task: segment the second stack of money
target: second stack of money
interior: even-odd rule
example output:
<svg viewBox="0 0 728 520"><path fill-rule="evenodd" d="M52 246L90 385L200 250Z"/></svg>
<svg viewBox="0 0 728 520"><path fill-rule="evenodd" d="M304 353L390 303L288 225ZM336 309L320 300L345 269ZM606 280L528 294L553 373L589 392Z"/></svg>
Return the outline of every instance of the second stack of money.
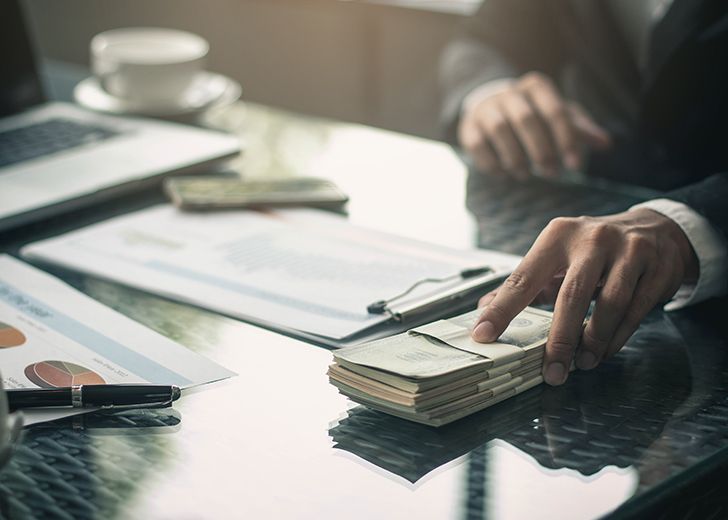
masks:
<svg viewBox="0 0 728 520"><path fill-rule="evenodd" d="M541 370L545 346L552 319L552 313L529 307L515 318L495 343L481 344L472 340L470 332L479 312L475 311L446 320L440 320L395 336L339 350L334 353L334 362L329 369L330 382L353 401L398 417L433 426L441 426L481 410L542 383Z"/></svg>

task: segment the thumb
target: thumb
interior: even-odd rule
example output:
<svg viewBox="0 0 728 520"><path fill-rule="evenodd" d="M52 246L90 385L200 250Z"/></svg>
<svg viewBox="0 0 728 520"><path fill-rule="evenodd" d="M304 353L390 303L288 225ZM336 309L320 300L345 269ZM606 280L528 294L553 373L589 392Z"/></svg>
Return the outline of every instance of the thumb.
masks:
<svg viewBox="0 0 728 520"><path fill-rule="evenodd" d="M610 147L612 143L611 137L608 131L596 123L593 119L579 104L569 104L569 110L574 127L585 142L590 146L598 150L604 150Z"/></svg>

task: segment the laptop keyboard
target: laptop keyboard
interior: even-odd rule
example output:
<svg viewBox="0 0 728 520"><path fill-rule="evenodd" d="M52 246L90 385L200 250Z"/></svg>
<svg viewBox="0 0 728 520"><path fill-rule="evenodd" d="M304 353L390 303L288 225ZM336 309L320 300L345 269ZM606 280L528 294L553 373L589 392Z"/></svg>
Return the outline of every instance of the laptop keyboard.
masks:
<svg viewBox="0 0 728 520"><path fill-rule="evenodd" d="M0 132L0 168L21 162L108 139L117 135L119 133L108 128L67 119L55 118L33 124Z"/></svg>

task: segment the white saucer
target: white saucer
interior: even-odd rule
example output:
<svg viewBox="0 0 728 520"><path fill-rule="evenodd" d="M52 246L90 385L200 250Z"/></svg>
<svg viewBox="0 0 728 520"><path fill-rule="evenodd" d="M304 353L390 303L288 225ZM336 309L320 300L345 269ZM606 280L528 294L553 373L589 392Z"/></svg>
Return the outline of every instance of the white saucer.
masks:
<svg viewBox="0 0 728 520"><path fill-rule="evenodd" d="M89 77L78 83L74 89L74 97L77 103L88 109L111 114L140 115L158 117L176 117L205 111L214 106L231 104L240 97L242 90L241 85L236 81L226 76L209 72L201 72L187 91L174 105L164 106L154 106L137 103L111 95L103 89L95 77Z"/></svg>

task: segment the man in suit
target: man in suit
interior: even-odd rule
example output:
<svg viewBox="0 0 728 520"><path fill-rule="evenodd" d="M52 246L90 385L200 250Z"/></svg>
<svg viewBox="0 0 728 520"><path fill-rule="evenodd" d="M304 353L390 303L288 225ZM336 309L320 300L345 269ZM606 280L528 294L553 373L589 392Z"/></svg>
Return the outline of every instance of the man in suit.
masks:
<svg viewBox="0 0 728 520"><path fill-rule="evenodd" d="M591 369L620 349L655 305L668 301L667 310L725 294L728 274L728 2L721 0L486 0L469 22L465 34L451 44L444 54L441 73L446 94L444 112L449 141L466 151L479 175L510 175L523 180L530 175L557 176L561 169L571 169L663 190L664 197L635 206L625 213L595 218L560 218L549 223L504 286L480 300L485 309L472 333L476 341L494 341L521 310L541 294L552 293L555 299L554 321L545 353L544 379L554 386L565 382L572 358L580 369ZM584 329L582 323L591 301L595 301L594 314Z"/></svg>

